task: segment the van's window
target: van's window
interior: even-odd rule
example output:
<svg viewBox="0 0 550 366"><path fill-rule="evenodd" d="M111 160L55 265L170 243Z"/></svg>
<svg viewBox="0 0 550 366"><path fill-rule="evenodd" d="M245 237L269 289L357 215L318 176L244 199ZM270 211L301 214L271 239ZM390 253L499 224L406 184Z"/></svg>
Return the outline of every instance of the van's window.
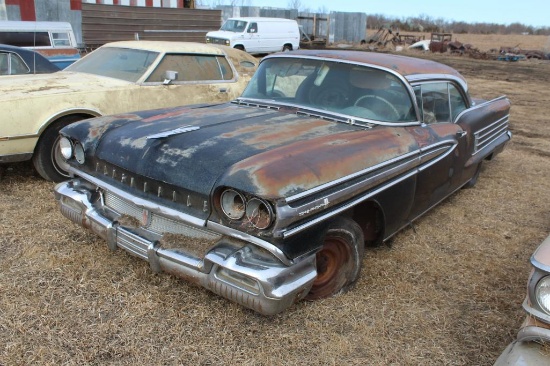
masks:
<svg viewBox="0 0 550 366"><path fill-rule="evenodd" d="M49 36L47 32L30 32L0 31L0 43L12 45L20 47L50 47L51 45Z"/></svg>
<svg viewBox="0 0 550 366"><path fill-rule="evenodd" d="M132 82L139 80L158 56L158 52L141 50L111 47L104 47L98 49L66 68L65 71L81 72L110 77Z"/></svg>
<svg viewBox="0 0 550 366"><path fill-rule="evenodd" d="M54 47L65 46L71 46L70 41L69 34L65 32L61 32L63 33L52 33L53 43L54 43Z"/></svg>
<svg viewBox="0 0 550 366"><path fill-rule="evenodd" d="M240 32L238 33L244 32L247 26L248 22L240 20L232 20L230 19L225 22L220 29L220 30L234 32Z"/></svg>
<svg viewBox="0 0 550 366"><path fill-rule="evenodd" d="M228 62L225 57L210 55L173 55L166 55L146 81L149 82L160 82L164 81L164 75L166 71L174 71L178 72L178 77L177 81L201 81L224 80L231 80L233 77L233 72Z"/></svg>
<svg viewBox="0 0 550 366"><path fill-rule="evenodd" d="M250 27L249 25L247 32L250 33L257 33L258 31L258 27L257 23L253 22L255 23L250 23Z"/></svg>

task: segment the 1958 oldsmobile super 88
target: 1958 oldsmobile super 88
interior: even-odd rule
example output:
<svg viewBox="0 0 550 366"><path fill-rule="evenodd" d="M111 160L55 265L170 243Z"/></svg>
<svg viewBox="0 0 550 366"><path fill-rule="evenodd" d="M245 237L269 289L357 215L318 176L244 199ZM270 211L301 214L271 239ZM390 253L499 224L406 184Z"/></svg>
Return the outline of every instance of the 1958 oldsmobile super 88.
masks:
<svg viewBox="0 0 550 366"><path fill-rule="evenodd" d="M191 106L92 119L63 128L60 146L74 179L56 186L55 193L63 215L105 238L111 250L120 247L149 262L152 270L171 272L265 315L279 313L303 297L313 299L334 295L358 279L366 243L379 244L459 188L475 184L483 160L489 160L502 150L511 136L508 127L510 102L503 96L491 101L471 100L465 81L456 70L435 62L385 54L348 51L298 51L265 57L241 97L230 103L205 106Z"/></svg>

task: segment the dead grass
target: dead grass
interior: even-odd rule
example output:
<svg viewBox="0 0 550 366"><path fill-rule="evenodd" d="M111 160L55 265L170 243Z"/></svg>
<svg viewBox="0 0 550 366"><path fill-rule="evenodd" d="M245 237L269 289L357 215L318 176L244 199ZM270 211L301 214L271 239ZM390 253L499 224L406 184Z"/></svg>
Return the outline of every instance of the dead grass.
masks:
<svg viewBox="0 0 550 366"><path fill-rule="evenodd" d="M54 204L51 184L37 178L27 164L14 165L0 183L0 365L75 365L132 364L155 365L187 364L200 365L490 365L515 335L524 315L521 309L529 269L528 258L550 230L550 130L548 119L550 64L543 62L524 62L510 63L435 55L429 56L458 68L469 80L473 95L489 98L504 93L513 101L511 124L515 136L505 152L484 166L477 187L457 193L394 238L389 246L367 250L362 276L353 290L340 296L316 302L302 302L276 317L265 318L172 276L152 274L146 263L122 251L110 252L104 242L64 219Z"/></svg>

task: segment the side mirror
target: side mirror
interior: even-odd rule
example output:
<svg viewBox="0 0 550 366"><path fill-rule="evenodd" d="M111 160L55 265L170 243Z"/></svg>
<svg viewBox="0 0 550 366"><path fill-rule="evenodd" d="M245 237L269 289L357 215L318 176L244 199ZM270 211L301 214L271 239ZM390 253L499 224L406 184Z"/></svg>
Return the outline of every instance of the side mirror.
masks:
<svg viewBox="0 0 550 366"><path fill-rule="evenodd" d="M164 80L163 84L166 85L170 84L173 81L178 79L178 73L177 71L167 70L164 74Z"/></svg>

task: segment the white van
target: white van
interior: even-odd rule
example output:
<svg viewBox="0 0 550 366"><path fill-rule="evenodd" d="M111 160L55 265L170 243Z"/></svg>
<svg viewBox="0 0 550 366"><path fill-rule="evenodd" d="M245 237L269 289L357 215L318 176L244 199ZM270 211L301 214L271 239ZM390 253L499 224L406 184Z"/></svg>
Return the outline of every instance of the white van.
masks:
<svg viewBox="0 0 550 366"><path fill-rule="evenodd" d="M253 54L295 50L299 49L300 33L297 22L293 20L278 18L252 17L240 17L238 18L230 18L223 24L219 31L208 32L206 36L206 43L220 44L243 50Z"/></svg>
<svg viewBox="0 0 550 366"><path fill-rule="evenodd" d="M62 69L79 59L80 57L74 33L71 24L66 22L26 21L0 21L0 43L31 49L41 54Z"/></svg>

